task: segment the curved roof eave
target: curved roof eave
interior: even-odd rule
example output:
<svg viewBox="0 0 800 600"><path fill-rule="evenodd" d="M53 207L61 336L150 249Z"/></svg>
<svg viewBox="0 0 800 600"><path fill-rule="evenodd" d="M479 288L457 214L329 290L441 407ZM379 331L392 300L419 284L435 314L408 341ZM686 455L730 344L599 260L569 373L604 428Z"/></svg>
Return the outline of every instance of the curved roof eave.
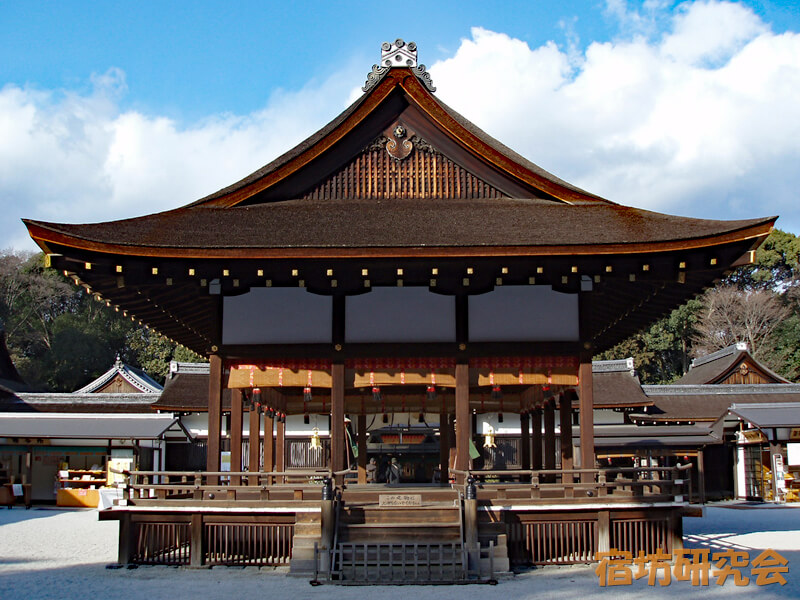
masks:
<svg viewBox="0 0 800 600"><path fill-rule="evenodd" d="M637 254L699 249L748 240L760 243L771 231L777 216L769 218L730 222L719 221L719 229L704 235L672 239L651 239L635 242L594 243L588 241L581 243L518 244L498 245L489 244L429 245L338 245L322 246L298 245L281 247L275 246L226 246L212 247L208 245L186 246L145 244L112 242L89 237L83 233L85 226L61 224L24 220L31 236L45 252L52 253L52 246L61 246L93 252L117 255L162 258L226 259L231 258L247 259L284 258L342 258L385 257L404 258L490 256L525 256ZM726 229L726 222L734 226ZM686 218L687 222L696 220ZM107 224L123 223L119 221Z"/></svg>

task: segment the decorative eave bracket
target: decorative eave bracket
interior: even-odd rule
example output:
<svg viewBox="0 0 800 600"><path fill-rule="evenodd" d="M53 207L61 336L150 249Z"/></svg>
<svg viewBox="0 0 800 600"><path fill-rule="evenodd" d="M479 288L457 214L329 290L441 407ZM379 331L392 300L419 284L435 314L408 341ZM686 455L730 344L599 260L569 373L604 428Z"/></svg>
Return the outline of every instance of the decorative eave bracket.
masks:
<svg viewBox="0 0 800 600"><path fill-rule="evenodd" d="M437 88L433 86L431 77L424 64L417 64L417 45L413 42L407 43L399 37L394 43L384 42L381 47L381 65L372 65L372 71L368 73L366 82L362 89L365 93L376 86L391 69L395 67L409 68L430 92L435 92Z"/></svg>

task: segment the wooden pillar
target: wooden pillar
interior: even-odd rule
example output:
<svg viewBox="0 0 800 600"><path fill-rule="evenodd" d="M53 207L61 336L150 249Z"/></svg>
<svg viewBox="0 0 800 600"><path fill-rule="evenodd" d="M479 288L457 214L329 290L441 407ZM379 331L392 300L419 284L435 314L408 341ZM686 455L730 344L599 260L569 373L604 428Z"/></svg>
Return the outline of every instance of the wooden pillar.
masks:
<svg viewBox="0 0 800 600"><path fill-rule="evenodd" d="M440 444L440 482L443 486L448 484L449 480L449 460L451 444L450 427L450 419L449 414L444 407L439 414L439 424L440 434L439 438Z"/></svg>
<svg viewBox="0 0 800 600"><path fill-rule="evenodd" d="M276 424L275 449L275 470L281 472L285 471L285 421L278 421ZM283 476L279 476L277 483L285 483L285 480Z"/></svg>
<svg viewBox="0 0 800 600"><path fill-rule="evenodd" d="M706 500L705 470L704 467L704 451L702 446L697 451L698 492L699 496L699 500L701 504L705 504ZM773 499L777 502L777 490L775 487ZM774 475L774 468L773 473Z"/></svg>
<svg viewBox="0 0 800 600"><path fill-rule="evenodd" d="M367 484L366 468L367 466L367 420L366 415L362 414L357 416L357 435L358 457L358 484Z"/></svg>
<svg viewBox="0 0 800 600"><path fill-rule="evenodd" d="M204 564L203 531L203 514L191 514L190 537L190 567L200 567Z"/></svg>
<svg viewBox="0 0 800 600"><path fill-rule="evenodd" d="M134 537L137 531L136 527L132 520L131 513L124 512L120 515L119 528L118 553L118 562L123 565L132 563L136 546L138 540Z"/></svg>
<svg viewBox="0 0 800 600"><path fill-rule="evenodd" d="M543 412L544 430L544 449L543 454L545 470L551 470L555 469L556 463L555 424L555 408L553 399L550 399L545 403ZM550 483L555 480L555 475L549 475L544 479Z"/></svg>
<svg viewBox="0 0 800 600"><path fill-rule="evenodd" d="M611 528L610 519L610 511L604 510L598 512L597 523L597 534L598 538L596 544L597 552L608 552L610 549L610 541L611 537L610 532Z"/></svg>
<svg viewBox="0 0 800 600"><path fill-rule="evenodd" d="M242 471L242 444L243 422L243 416L242 393L241 389L231 389L231 429L230 433L231 447L231 472ZM241 476L236 475L232 475L230 479L230 485L235 486L241 485Z"/></svg>
<svg viewBox="0 0 800 600"><path fill-rule="evenodd" d="M531 418L532 438L531 442L532 448L532 459L531 468L534 470L539 470L543 468L543 463L542 456L543 452L542 433L542 409L537 407L531 413Z"/></svg>
<svg viewBox="0 0 800 600"><path fill-rule="evenodd" d="M274 418L264 414L264 432L263 455L263 472L270 472L274 470ZM272 483L272 478L268 476L268 483Z"/></svg>
<svg viewBox="0 0 800 600"><path fill-rule="evenodd" d="M464 471L470 468L469 444L472 436L472 417L469 405L469 364L456 364L455 408L456 428L455 432L456 442L456 462L455 469ZM457 483L464 483L464 476L457 476Z"/></svg>
<svg viewBox="0 0 800 600"><path fill-rule="evenodd" d="M253 403L250 408L249 415L249 471L253 473L259 472L260 454L260 421L261 421L259 409ZM253 476L248 478L249 485L258 485L258 476Z"/></svg>
<svg viewBox="0 0 800 600"><path fill-rule="evenodd" d="M209 386L208 409L208 433L206 470L216 472L220 470L220 457L222 422L222 397L223 375L223 361L219 355L213 354L209 358ZM208 483L216 486L220 480L217 476L208 477Z"/></svg>
<svg viewBox="0 0 800 600"><path fill-rule="evenodd" d="M561 434L560 438L561 456L561 465L562 470L570 470L574 468L572 434L572 401L568 394L561 394L559 402L559 417Z"/></svg>
<svg viewBox="0 0 800 600"><path fill-rule="evenodd" d="M581 455L581 469L594 469L596 465L594 442L593 403L593 387L591 354L586 353L581 355L579 370L579 412ZM583 474L582 480L587 483L594 479L590 473Z"/></svg>
<svg viewBox="0 0 800 600"><path fill-rule="evenodd" d="M345 469L345 456L344 389L345 384L344 377L344 364L332 364L331 412L331 467L332 471L341 471ZM340 483L341 477L337 477L337 484Z"/></svg>
<svg viewBox="0 0 800 600"><path fill-rule="evenodd" d="M521 469L526 470L531 469L531 446L530 423L530 418L528 412L523 412L520 416L521 437L520 446L520 459Z"/></svg>

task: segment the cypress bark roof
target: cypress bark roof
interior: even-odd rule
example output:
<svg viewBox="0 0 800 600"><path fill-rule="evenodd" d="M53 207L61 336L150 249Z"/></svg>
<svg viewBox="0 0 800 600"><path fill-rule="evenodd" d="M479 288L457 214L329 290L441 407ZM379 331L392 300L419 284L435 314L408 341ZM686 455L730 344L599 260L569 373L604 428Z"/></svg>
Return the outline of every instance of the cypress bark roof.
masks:
<svg viewBox="0 0 800 600"><path fill-rule="evenodd" d="M678 385L690 385L723 383L725 379L737 369L743 362L747 361L748 369L756 369L769 383L790 383L788 380L773 372L758 361L750 354L746 344L736 344L713 353L693 360L688 372L674 383Z"/></svg>
<svg viewBox="0 0 800 600"><path fill-rule="evenodd" d="M618 205L602 204L575 206L538 199L502 199L393 200L290 200L258 205L219 209L180 209L148 216L98 224L72 225L29 221L43 239L60 240L65 237L86 242L85 246L114 245L123 253L128 249L174 250L183 257L195 251L206 257L214 256L207 250L249 249L253 250L278 249L408 248L523 247L544 252L560 247L573 253L595 252L601 245L607 251L634 251L637 246L703 246L708 238L771 225L773 218L732 221L719 221L678 217Z"/></svg>

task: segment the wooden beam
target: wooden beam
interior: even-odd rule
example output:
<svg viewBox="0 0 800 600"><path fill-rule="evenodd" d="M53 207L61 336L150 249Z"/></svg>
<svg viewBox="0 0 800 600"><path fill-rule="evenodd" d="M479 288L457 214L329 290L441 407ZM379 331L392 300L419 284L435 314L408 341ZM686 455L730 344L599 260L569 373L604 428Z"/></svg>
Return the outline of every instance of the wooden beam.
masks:
<svg viewBox="0 0 800 600"><path fill-rule="evenodd" d="M231 417L230 421L231 425L229 434L230 438L230 443L231 471L236 472L241 471L242 463L242 444L243 422L242 389L231 389ZM241 485L241 476L232 475L230 479L230 484L236 486Z"/></svg>
<svg viewBox="0 0 800 600"><path fill-rule="evenodd" d="M261 419L259 410L254 403L250 406L249 417L249 471L255 473L259 471L261 438L260 437L260 423ZM250 477L247 482L251 485L258 485L258 481L256 477Z"/></svg>
<svg viewBox="0 0 800 600"><path fill-rule="evenodd" d="M579 411L581 458L581 469L595 469L595 461L593 408L593 384L591 355L583 352L579 368ZM588 484L591 474L587 473L581 478Z"/></svg>
<svg viewBox="0 0 800 600"><path fill-rule="evenodd" d="M332 388L331 386L331 467L333 471L341 471L345 469L345 457L344 402L345 380L345 371L343 362L331 365Z"/></svg>
<svg viewBox="0 0 800 600"><path fill-rule="evenodd" d="M366 468L367 466L367 420L365 414L359 414L357 418L357 434L358 456L358 484L367 484Z"/></svg>
<svg viewBox="0 0 800 600"><path fill-rule="evenodd" d="M212 354L209 358L210 365L208 407L208 434L206 471L220 472L220 457L222 422L222 396L223 374L223 360L218 354ZM218 485L218 477L208 477L208 485Z"/></svg>
<svg viewBox="0 0 800 600"><path fill-rule="evenodd" d="M466 470L470 468L469 444L472 436L472 417L469 405L469 365L464 363L458 363L456 367L455 409L456 425L455 435L456 439L456 459L455 470ZM457 483L463 483L463 476L458 476Z"/></svg>

